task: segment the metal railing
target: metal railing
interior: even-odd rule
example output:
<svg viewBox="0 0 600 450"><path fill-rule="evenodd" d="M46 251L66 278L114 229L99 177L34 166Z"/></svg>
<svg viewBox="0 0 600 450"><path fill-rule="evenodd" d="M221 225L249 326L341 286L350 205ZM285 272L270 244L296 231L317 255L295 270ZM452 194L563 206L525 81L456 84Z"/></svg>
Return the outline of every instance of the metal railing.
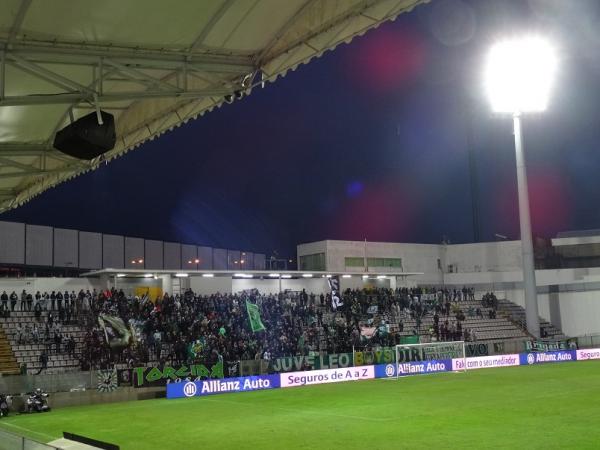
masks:
<svg viewBox="0 0 600 450"><path fill-rule="evenodd" d="M0 450L60 450L58 447L40 442L26 437L9 432L2 428L0 428Z"/></svg>
<svg viewBox="0 0 600 450"><path fill-rule="evenodd" d="M589 335L581 336L577 337L577 341L579 348L600 348L600 334L595 334L597 335Z"/></svg>

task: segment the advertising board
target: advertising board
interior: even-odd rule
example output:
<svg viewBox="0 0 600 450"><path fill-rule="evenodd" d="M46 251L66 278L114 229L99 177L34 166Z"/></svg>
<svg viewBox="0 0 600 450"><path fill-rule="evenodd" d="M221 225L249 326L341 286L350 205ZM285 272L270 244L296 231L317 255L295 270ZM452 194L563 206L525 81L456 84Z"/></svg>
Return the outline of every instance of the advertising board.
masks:
<svg viewBox="0 0 600 450"><path fill-rule="evenodd" d="M529 365L546 363L561 362L576 361L576 350L568 350L566 351L543 352L529 353L520 353L520 365Z"/></svg>
<svg viewBox="0 0 600 450"><path fill-rule="evenodd" d="M280 384L282 388L328 383L363 380L375 378L374 366L361 366L359 367L319 370L299 372L294 372L282 374Z"/></svg>
<svg viewBox="0 0 600 450"><path fill-rule="evenodd" d="M470 358L466 358L467 366L467 370L480 369L492 369L495 367L504 367L517 366L521 365L519 358L519 354L517 353L511 355L480 356ZM456 358L452 360L452 370L464 370L465 359L460 358Z"/></svg>
<svg viewBox="0 0 600 450"><path fill-rule="evenodd" d="M375 367L375 378L390 378L398 376L402 376L437 373L452 371L452 360L446 359L448 360L433 360L417 362L408 362L396 364L380 364Z"/></svg>
<svg viewBox="0 0 600 450"><path fill-rule="evenodd" d="M589 349L577 350L576 353L577 360L587 360L600 359L600 348L595 348L597 349Z"/></svg>
<svg viewBox="0 0 600 450"><path fill-rule="evenodd" d="M268 375L230 378L180 382L167 384L167 399L177 398L202 396L225 393L247 392L250 391L272 389L279 387L280 376L278 375Z"/></svg>

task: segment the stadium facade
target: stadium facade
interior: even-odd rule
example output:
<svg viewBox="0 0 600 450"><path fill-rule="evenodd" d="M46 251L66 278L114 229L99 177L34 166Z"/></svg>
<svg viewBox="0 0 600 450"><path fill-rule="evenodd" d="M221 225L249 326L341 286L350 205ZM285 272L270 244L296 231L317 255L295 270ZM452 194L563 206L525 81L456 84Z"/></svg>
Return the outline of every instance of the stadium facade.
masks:
<svg viewBox="0 0 600 450"><path fill-rule="evenodd" d="M521 244L519 240L463 244L421 244L326 240L298 245L297 250L299 270L321 270L335 272L363 271L372 275L365 279L358 277L342 280L342 287L358 287L366 284L385 281L377 278L377 274L389 274L388 281L392 287L421 285L454 287L473 286L478 293L492 291L500 298L504 298L522 306L525 304L523 290ZM600 230L561 233L549 241L538 240L536 247L536 272L539 312L542 317L563 330L568 335L577 336L600 333ZM406 273L418 274L410 276L401 276Z"/></svg>
<svg viewBox="0 0 600 450"><path fill-rule="evenodd" d="M249 289L272 293L288 290L319 293L329 291L327 276L339 276L342 289L370 286L381 287L444 286L451 288L472 285L478 294L489 292L523 306L523 296L520 240L464 244L423 244L328 240L302 244L297 247L298 271L268 270L265 254L239 250L232 250L130 237L0 221L0 265L4 277L0 281L0 290L15 291L102 289L116 287L130 293L181 292L188 287L201 294L236 292ZM538 241L536 248L536 273L540 316L572 337L600 333L600 231L595 231L562 233L547 242Z"/></svg>

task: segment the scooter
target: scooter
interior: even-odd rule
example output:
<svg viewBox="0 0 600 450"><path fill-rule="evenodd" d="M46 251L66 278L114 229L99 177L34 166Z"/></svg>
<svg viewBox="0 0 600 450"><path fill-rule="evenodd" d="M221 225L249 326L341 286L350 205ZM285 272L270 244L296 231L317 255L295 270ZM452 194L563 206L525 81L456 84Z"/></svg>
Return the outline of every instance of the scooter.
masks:
<svg viewBox="0 0 600 450"><path fill-rule="evenodd" d="M50 395L37 388L36 391L29 394L29 396L26 401L25 408L25 413L42 412L46 412L50 411L47 399Z"/></svg>

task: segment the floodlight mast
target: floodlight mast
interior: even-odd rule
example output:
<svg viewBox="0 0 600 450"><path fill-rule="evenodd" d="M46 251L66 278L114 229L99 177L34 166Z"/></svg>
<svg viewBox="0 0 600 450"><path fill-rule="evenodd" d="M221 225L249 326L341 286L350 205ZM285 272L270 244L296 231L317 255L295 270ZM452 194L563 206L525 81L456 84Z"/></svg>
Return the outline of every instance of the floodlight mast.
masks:
<svg viewBox="0 0 600 450"><path fill-rule="evenodd" d="M536 338L540 336L536 281L526 169L522 131L522 114L530 112L541 112L546 109L556 64L554 53L550 45L540 38L531 37L500 42L491 49L486 70L486 85L493 111L512 114L514 128L520 230L521 240L523 277L527 331Z"/></svg>

